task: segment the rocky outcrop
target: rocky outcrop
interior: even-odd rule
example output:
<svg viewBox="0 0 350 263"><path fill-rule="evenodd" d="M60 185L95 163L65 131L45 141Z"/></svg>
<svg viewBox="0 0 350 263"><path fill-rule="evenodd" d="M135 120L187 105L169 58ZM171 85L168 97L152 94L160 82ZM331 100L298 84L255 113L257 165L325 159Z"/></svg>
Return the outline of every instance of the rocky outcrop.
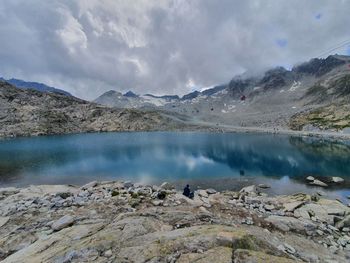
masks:
<svg viewBox="0 0 350 263"><path fill-rule="evenodd" d="M251 186L240 192L227 191L220 194L213 189L197 191L193 200L189 199L170 187L164 187L109 181L107 182L92 182L81 187L67 186L33 186L21 189L0 190L7 195L0 200L0 260L6 262L196 262L347 262L350 255L350 241L348 223L350 209L338 201L322 199L316 202L312 201L310 196L302 194L271 197L256 191L256 187ZM310 218L305 218L301 208L309 214ZM159 200L160 192L165 195Z"/></svg>
<svg viewBox="0 0 350 263"><path fill-rule="evenodd" d="M177 122L161 113L153 111L144 111L138 110L109 108L72 97L58 94L49 93L45 93L33 90L23 90L16 88L5 82L0 82L0 137L57 134L92 132L119 131L135 131L166 130L180 128L185 124Z"/></svg>
<svg viewBox="0 0 350 263"><path fill-rule="evenodd" d="M321 76L329 72L336 67L342 65L346 63L343 59L339 59L339 57L335 56L329 56L325 59L321 59L317 58L312 59L308 62L306 62L293 68L293 71L299 73L307 74L311 74L317 76Z"/></svg>

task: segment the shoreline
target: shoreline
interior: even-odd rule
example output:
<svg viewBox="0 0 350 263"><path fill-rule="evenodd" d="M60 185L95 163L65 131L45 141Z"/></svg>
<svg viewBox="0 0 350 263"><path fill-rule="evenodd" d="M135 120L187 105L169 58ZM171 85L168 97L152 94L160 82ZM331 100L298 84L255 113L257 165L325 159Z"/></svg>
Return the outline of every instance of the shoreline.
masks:
<svg viewBox="0 0 350 263"><path fill-rule="evenodd" d="M189 199L167 182L159 186L135 184L131 182L111 181L98 182L94 181L80 187L69 185L41 185L18 188L0 188L0 261L5 262L79 262L84 261L107 262L177 262L181 263L198 261L203 262L246 262L250 260L254 262L294 262L298 261L315 262L347 262L350 257L350 208L338 201L324 198L316 194L310 195L299 193L281 196L269 196L263 192L264 186L249 185L236 192L230 191L218 192L214 189L202 189L196 190L194 199Z"/></svg>
<svg viewBox="0 0 350 263"><path fill-rule="evenodd" d="M206 127L215 131L219 132L228 133L232 132L233 133L260 133L278 135L288 135L292 136L311 137L315 137L323 139L333 139L350 140L350 133L346 134L338 132L328 132L318 131L320 132L312 131L297 131L289 129L281 128L280 127L276 128L248 127L237 126L225 125L220 125L216 126L213 124L208 123L202 125L204 126L199 126L199 130L201 130L200 127Z"/></svg>
<svg viewBox="0 0 350 263"><path fill-rule="evenodd" d="M0 136L0 142L3 140L21 138L29 138L33 137L35 138L49 136L58 136L73 135L92 134L115 133L123 133L160 132L197 132L220 133L255 133L259 134L282 135L287 135L297 137L311 137L320 139L337 140L347 141L350 140L350 134L345 134L340 132L306 131L297 131L288 129L278 128L247 127L226 125L217 125L209 123L203 124L187 123L186 127L170 129L135 130L133 131L128 130L108 131L90 131L69 133L49 134L33 134L26 136Z"/></svg>

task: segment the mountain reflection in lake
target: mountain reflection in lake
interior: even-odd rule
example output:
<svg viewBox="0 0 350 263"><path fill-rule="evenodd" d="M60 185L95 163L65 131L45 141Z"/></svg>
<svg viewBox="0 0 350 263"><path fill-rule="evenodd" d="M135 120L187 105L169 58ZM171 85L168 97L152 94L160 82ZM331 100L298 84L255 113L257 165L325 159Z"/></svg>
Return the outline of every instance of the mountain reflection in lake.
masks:
<svg viewBox="0 0 350 263"><path fill-rule="evenodd" d="M174 182L180 187L183 183L190 182L198 186L204 185L220 189L233 189L246 180L264 182L268 181L272 184L283 183L297 190L298 180L303 188L305 175L328 176L340 176L346 179L350 174L350 143L329 141L312 138L296 137L277 135L229 133L224 134L200 133L148 132L150 133L111 133L87 134L30 138L20 138L0 141L0 186L38 184L81 184L94 180L128 180L146 183L160 183L164 181ZM244 177L240 175L240 171L244 171Z"/></svg>

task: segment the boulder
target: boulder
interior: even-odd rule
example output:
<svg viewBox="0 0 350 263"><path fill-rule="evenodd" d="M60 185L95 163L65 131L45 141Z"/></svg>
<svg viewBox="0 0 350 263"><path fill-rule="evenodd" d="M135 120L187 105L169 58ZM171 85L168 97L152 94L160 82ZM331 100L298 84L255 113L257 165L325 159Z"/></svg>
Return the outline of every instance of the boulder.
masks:
<svg viewBox="0 0 350 263"><path fill-rule="evenodd" d="M7 187L5 188L0 188L0 196L2 195L6 196L10 195L17 194L20 190L14 187Z"/></svg>
<svg viewBox="0 0 350 263"><path fill-rule="evenodd" d="M127 181L123 183L123 187L126 189L127 189L134 186L134 184L132 182L128 181Z"/></svg>
<svg viewBox="0 0 350 263"><path fill-rule="evenodd" d="M329 186L325 183L317 179L316 179L312 182L310 182L310 184L323 187L327 187Z"/></svg>
<svg viewBox="0 0 350 263"><path fill-rule="evenodd" d="M206 190L198 190L195 192L199 195L198 196L206 198L210 197L209 196Z"/></svg>
<svg viewBox="0 0 350 263"><path fill-rule="evenodd" d="M257 189L255 185L252 185L245 187L241 189L239 193L255 194L257 193Z"/></svg>
<svg viewBox="0 0 350 263"><path fill-rule="evenodd" d="M312 176L308 176L307 178L306 176L306 180L310 182L312 182L316 179Z"/></svg>
<svg viewBox="0 0 350 263"><path fill-rule="evenodd" d="M347 215L345 218L340 221L336 223L336 227L340 229L350 227L350 215Z"/></svg>
<svg viewBox="0 0 350 263"><path fill-rule="evenodd" d="M114 255L113 254L113 253L111 249L108 250L104 252L104 256L108 258Z"/></svg>
<svg viewBox="0 0 350 263"><path fill-rule="evenodd" d="M173 190L175 187L169 183L167 182L165 182L161 184L160 188L166 190Z"/></svg>
<svg viewBox="0 0 350 263"><path fill-rule="evenodd" d="M97 181L93 181L91 182L86 184L81 187L82 190L83 188L83 190L96 187L98 184L98 182Z"/></svg>
<svg viewBox="0 0 350 263"><path fill-rule="evenodd" d="M292 201L294 202L285 203L283 204L284 208L284 212L292 212L297 208L301 206L306 202L303 201Z"/></svg>
<svg viewBox="0 0 350 263"><path fill-rule="evenodd" d="M273 205L267 205L269 204L265 205L264 207L267 211L271 211L275 209L275 206Z"/></svg>
<svg viewBox="0 0 350 263"><path fill-rule="evenodd" d="M215 194L218 192L214 189L210 188L205 190L207 191L206 192L209 194Z"/></svg>
<svg viewBox="0 0 350 263"><path fill-rule="evenodd" d="M258 187L263 189L267 189L271 187L272 186L270 186L266 184L259 184Z"/></svg>
<svg viewBox="0 0 350 263"><path fill-rule="evenodd" d="M73 217L69 215L65 215L56 221L51 225L51 227L54 231L58 231L69 226L73 224L75 220L74 217Z"/></svg>
<svg viewBox="0 0 350 263"><path fill-rule="evenodd" d="M278 229L285 232L292 231L301 232L305 232L307 233L316 229L316 226L309 220L303 220L292 217L280 216L272 215L264 219L269 223L270 223Z"/></svg>
<svg viewBox="0 0 350 263"><path fill-rule="evenodd" d="M333 183L340 183L344 182L344 179L340 177L332 177L331 180Z"/></svg>
<svg viewBox="0 0 350 263"><path fill-rule="evenodd" d="M284 245L285 247L287 252L291 254L295 254L296 252L295 248L290 245L286 243Z"/></svg>

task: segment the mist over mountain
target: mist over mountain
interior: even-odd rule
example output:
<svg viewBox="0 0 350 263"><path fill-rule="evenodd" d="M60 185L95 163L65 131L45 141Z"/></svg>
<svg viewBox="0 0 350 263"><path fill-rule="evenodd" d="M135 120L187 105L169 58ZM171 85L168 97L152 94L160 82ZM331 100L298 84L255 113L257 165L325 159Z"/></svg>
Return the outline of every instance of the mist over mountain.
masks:
<svg viewBox="0 0 350 263"><path fill-rule="evenodd" d="M290 70L280 67L268 70L263 74L252 76L240 75L233 78L230 82L202 91L194 91L181 97L171 96L136 95L133 91L123 95L116 91L109 91L97 98L94 102L112 107L137 108L148 108L180 113L191 117L193 122L198 122L251 127L274 127L313 130L321 130L325 129L342 130L350 125L345 113L348 108L348 103L350 96L349 80L350 76L350 57L342 55L331 55L324 59L315 58L295 66ZM330 114L319 118L315 115L313 120L303 120L313 114L315 110L326 111ZM329 108L323 108L330 105L342 105L337 112L330 112ZM343 108L344 112L337 116ZM325 116L328 121L323 120Z"/></svg>

